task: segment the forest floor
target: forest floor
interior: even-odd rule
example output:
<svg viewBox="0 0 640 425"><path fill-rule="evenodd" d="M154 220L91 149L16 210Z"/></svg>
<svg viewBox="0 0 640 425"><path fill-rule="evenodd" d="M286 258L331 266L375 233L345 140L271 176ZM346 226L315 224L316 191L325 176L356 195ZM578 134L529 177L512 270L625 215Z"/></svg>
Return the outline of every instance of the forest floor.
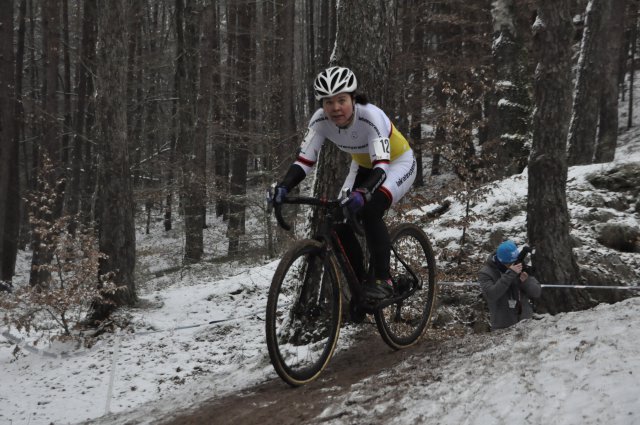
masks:
<svg viewBox="0 0 640 425"><path fill-rule="evenodd" d="M437 335L430 332L414 346L400 351L394 351L382 341L373 323L362 326L350 347L332 358L327 368L316 381L299 388L292 388L278 378L248 389L217 399L208 400L195 408L175 412L171 418L160 423L164 425L179 425L212 423L256 425L261 424L286 424L321 423L350 416L349 403L342 409L332 410L331 415L323 416L322 413L334 407L335 400L347 397L364 382L371 387L371 393L357 402L364 406L371 404L370 408L374 409L379 388L391 386L403 381L437 379L440 364L446 361L452 353L472 352L478 350L478 345L487 345L487 336L462 338L454 333L441 333ZM402 374L387 375L381 380L370 379L403 363L412 363L417 366ZM389 423L395 413L391 411L376 417L377 423Z"/></svg>

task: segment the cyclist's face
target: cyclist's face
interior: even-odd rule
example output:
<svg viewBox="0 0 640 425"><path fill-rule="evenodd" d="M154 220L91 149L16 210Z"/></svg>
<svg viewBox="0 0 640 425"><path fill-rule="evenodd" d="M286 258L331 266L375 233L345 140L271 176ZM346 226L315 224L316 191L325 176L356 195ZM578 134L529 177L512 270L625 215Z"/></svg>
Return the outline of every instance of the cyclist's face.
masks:
<svg viewBox="0 0 640 425"><path fill-rule="evenodd" d="M353 117L353 101L351 95L347 93L340 93L340 94L327 98L323 98L323 109L325 113L333 123L340 127L343 127L348 125Z"/></svg>

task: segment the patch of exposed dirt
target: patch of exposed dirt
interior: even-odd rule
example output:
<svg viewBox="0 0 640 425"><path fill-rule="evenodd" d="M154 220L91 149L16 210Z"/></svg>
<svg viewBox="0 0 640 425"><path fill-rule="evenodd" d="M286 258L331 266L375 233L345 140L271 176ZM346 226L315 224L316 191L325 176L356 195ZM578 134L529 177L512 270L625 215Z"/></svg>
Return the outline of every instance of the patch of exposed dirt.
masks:
<svg viewBox="0 0 640 425"><path fill-rule="evenodd" d="M376 330L375 325L364 325L353 345L332 358L327 368L316 381L299 388L291 388L278 378L251 388L220 398L210 400L192 409L176 412L172 418L166 420L162 425L179 425L212 423L219 424L285 424L318 423L337 418L341 415L321 418L317 418L332 402L334 398L351 392L352 386L369 377L373 376L405 361L415 362L416 366L423 369L420 374L422 380L425 376L424 368L431 368L434 372L426 376L438 380L437 365L448 358L447 353L468 349L473 350L472 346L477 346L483 335L471 335L464 337L465 329L451 330L436 330L431 327L416 345L400 351L394 351L383 342ZM382 385L395 385L392 381ZM399 380L412 378L405 376Z"/></svg>

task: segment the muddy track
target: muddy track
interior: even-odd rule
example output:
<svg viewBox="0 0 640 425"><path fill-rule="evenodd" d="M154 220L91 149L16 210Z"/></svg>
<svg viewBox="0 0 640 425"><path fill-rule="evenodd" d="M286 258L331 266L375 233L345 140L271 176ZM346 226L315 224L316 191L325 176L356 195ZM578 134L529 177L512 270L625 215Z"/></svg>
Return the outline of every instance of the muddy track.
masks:
<svg viewBox="0 0 640 425"><path fill-rule="evenodd" d="M373 325L365 328L359 333L353 346L333 357L328 366L319 379L303 387L291 388L278 378L251 388L220 398L207 401L195 408L176 412L172 418L166 420L162 425L213 424L285 424L320 423L326 420L338 418L340 415L318 419L319 415L331 404L333 398L349 393L353 385L407 360L420 364L423 369L420 374L423 380L425 376L424 366L431 368L446 359L446 353L465 345L464 339L455 333L428 331L424 338L415 346L399 351L394 351L384 343ZM412 378L404 376L387 382L383 385L393 385L394 381ZM436 374L427 373L427 377L438 379Z"/></svg>

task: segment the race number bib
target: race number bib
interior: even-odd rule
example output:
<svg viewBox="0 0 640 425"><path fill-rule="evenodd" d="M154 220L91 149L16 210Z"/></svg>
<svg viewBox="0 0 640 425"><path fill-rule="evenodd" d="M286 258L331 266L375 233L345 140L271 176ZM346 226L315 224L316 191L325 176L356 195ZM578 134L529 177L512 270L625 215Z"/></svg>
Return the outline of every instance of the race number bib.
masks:
<svg viewBox="0 0 640 425"><path fill-rule="evenodd" d="M374 158L378 161L383 160L390 160L390 142L389 138L379 138L372 141Z"/></svg>

